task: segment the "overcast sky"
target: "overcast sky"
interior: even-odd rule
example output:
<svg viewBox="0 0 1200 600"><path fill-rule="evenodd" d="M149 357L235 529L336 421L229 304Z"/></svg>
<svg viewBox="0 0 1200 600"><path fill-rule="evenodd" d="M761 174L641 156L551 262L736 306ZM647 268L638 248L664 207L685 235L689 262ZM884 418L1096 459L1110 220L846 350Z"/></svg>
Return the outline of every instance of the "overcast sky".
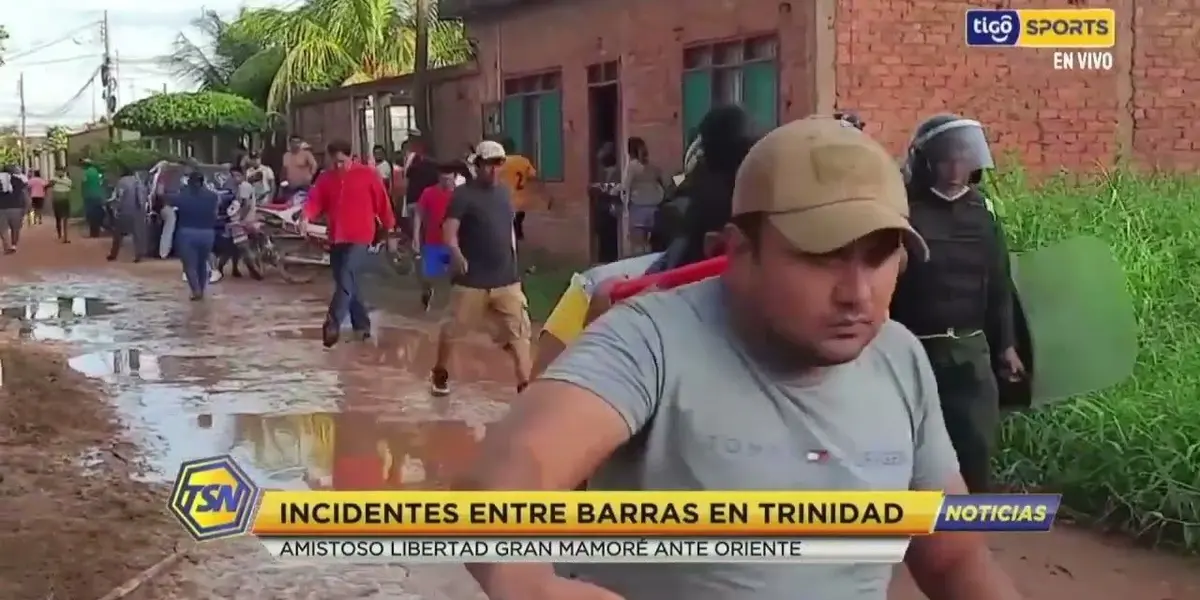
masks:
<svg viewBox="0 0 1200 600"><path fill-rule="evenodd" d="M154 61L169 51L180 32L195 36L188 23L206 7L231 16L241 7L281 6L296 3L268 0L174 0L166 3L146 0L7 0L21 5L19 10L6 10L2 22L10 36L4 56L7 64L0 66L0 125L17 125L19 112L18 79L24 72L29 132L41 133L49 124L78 125L104 113L97 87L86 91L74 102L69 102L99 66L103 48L98 27L106 7L109 11L113 52L119 57L119 100L121 104L145 97L155 90L181 91L189 88L188 84L175 80ZM69 40L38 50L39 46L58 39L75 31Z"/></svg>

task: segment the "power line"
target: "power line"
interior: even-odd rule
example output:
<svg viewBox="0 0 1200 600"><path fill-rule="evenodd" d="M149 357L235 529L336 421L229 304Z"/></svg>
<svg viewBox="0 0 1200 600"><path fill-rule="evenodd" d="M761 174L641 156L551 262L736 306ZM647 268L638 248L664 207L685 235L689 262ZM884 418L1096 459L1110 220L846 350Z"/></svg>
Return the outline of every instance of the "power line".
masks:
<svg viewBox="0 0 1200 600"><path fill-rule="evenodd" d="M87 79L77 92L61 105L53 110L45 113L29 113L28 116L43 119L49 119L60 118L66 115L72 108L92 86L96 78L101 72L101 68L97 67Z"/></svg>
<svg viewBox="0 0 1200 600"><path fill-rule="evenodd" d="M50 65L59 64L84 60L94 60L98 58L98 54L88 54L69 57L30 62L24 62L13 64L8 64L8 66L21 67Z"/></svg>
<svg viewBox="0 0 1200 600"><path fill-rule="evenodd" d="M87 29L97 26L99 22L93 21L72 30L60 37L34 46L30 48L12 54L4 59L8 62L12 62L39 52L71 39L75 35Z"/></svg>

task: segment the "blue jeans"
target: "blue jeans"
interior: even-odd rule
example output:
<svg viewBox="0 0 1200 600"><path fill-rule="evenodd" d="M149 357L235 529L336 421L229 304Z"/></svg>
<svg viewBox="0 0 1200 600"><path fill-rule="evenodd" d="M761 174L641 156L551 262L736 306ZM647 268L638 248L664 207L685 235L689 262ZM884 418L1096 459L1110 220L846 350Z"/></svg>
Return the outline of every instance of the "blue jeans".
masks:
<svg viewBox="0 0 1200 600"><path fill-rule="evenodd" d="M338 327L349 316L353 330L357 332L368 332L370 328L370 319L366 308L362 300L362 293L360 287L362 270L370 256L367 245L355 244L334 244L330 251L331 264L335 287L328 311L328 319Z"/></svg>
<svg viewBox="0 0 1200 600"><path fill-rule="evenodd" d="M190 290L194 294L203 294L208 284L209 278L209 261L214 246L215 232L209 228L181 228L176 231L174 246L176 254L181 260Z"/></svg>

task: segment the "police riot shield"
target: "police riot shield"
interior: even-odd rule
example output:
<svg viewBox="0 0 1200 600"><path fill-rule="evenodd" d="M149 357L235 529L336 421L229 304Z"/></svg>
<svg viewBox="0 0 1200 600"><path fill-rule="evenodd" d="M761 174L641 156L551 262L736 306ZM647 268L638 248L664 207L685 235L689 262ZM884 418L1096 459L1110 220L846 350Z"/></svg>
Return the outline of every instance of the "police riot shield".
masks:
<svg viewBox="0 0 1200 600"><path fill-rule="evenodd" d="M1117 385L1132 375L1138 351L1136 319L1124 272L1107 245L1095 237L1077 237L1025 253L1014 253L1010 259L1016 299L1019 350L1029 374L1025 381L1015 383L1001 382L1002 406L1010 410L1036 408Z"/></svg>

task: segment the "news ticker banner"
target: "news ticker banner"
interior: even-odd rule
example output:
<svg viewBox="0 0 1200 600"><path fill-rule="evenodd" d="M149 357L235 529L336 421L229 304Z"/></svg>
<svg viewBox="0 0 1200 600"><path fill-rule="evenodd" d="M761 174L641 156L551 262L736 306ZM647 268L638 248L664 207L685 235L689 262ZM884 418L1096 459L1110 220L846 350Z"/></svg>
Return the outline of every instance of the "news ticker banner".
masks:
<svg viewBox="0 0 1200 600"><path fill-rule="evenodd" d="M313 559L360 564L387 563L637 563L692 564L719 563L832 564L869 563L897 564L903 560L911 538L797 538L725 537L718 538L556 537L522 538L395 538L264 537L259 539L271 555L281 560Z"/></svg>
<svg viewBox="0 0 1200 600"><path fill-rule="evenodd" d="M385 491L374 492L260 490L230 456L221 456L182 464L170 500L171 511L198 542L251 533L280 556L336 557L342 549L363 560L495 561L516 559L513 547L537 549L537 554L521 554L533 562L567 560L575 546L554 543L596 541L603 548L629 549L623 543L641 540L653 548L618 554L623 558L654 559L658 542L684 544L667 547L657 560L729 562L751 542L761 542L745 560L798 560L796 552L815 560L861 562L889 557L911 537L942 531L1049 531L1061 499L1056 495L994 495L948 496L938 492L795 492L780 491L494 492ZM440 541L447 542L426 554L420 542ZM858 560L845 559L847 544L858 547ZM480 553L474 558L459 555L464 549ZM578 554L579 560L598 561L593 555Z"/></svg>

